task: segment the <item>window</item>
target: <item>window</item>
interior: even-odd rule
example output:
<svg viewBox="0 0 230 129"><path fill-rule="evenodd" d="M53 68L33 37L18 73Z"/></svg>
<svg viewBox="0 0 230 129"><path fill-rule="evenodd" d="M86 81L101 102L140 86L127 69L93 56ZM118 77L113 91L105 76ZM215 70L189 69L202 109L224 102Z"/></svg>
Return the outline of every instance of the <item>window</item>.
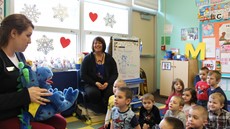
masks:
<svg viewBox="0 0 230 129"><path fill-rule="evenodd" d="M106 5L95 3L85 2L84 5L84 30L92 31L107 32L111 33L128 34L128 11L130 11L126 8L111 7L111 5Z"/></svg>
<svg viewBox="0 0 230 129"><path fill-rule="evenodd" d="M75 64L77 60L77 55L82 52L92 52L91 47L93 39L97 36L101 36L105 39L107 47L106 51L108 51L110 41L110 37L114 35L130 35L130 29L129 21L130 23L131 10L130 6L131 4L130 0L126 0L125 4L120 5L116 2L111 3L99 0L64 0L15 0L8 5L12 5L11 13L20 13L24 14L32 21L35 26L35 29L32 36L32 43L28 47L24 53L27 59L33 60L37 65L47 65L55 69L62 70L70 69L74 68Z"/></svg>
<svg viewBox="0 0 230 129"><path fill-rule="evenodd" d="M82 37L82 42L85 44L82 44L82 51L87 52L92 52L91 47L93 39L98 35L104 38L107 46L106 52L108 49L110 41L110 37L116 35L120 35L124 36L130 35L130 26L129 24L131 11L130 7L113 4L106 2L101 2L92 0L88 0L84 2L84 10L83 15L84 13L84 18L82 18L82 22L84 23Z"/></svg>
<svg viewBox="0 0 230 129"><path fill-rule="evenodd" d="M35 26L35 29L32 36L32 43L28 47L24 53L26 59L31 60L38 66L48 66L56 70L64 70L71 69L75 68L75 62L77 57L77 51L79 51L78 46L80 46L79 41L79 35L80 2L77 0L68 0L64 1L58 0L23 0L17 1L19 0L14 0L13 7L13 13L20 13L24 14L32 21Z"/></svg>
<svg viewBox="0 0 230 129"><path fill-rule="evenodd" d="M24 53L26 58L26 59L31 60L38 66L48 66L54 69L59 70L67 69L71 69L75 68L76 54L76 50L78 42L77 43L77 38L78 38L76 34L71 34L54 32L34 31L31 38L32 38L32 42L28 47Z"/></svg>
<svg viewBox="0 0 230 129"><path fill-rule="evenodd" d="M12 11L16 13L20 13L24 14L33 21L34 26L51 27L57 28L74 29L79 29L79 1L77 0L64 0L66 1L60 0L14 0L14 11Z"/></svg>

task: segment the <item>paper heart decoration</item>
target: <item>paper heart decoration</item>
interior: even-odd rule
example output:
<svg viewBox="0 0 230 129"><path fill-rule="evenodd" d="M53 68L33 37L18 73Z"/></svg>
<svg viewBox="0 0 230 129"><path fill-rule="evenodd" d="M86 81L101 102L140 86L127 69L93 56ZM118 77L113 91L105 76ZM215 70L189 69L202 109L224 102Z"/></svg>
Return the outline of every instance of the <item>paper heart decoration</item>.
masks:
<svg viewBox="0 0 230 129"><path fill-rule="evenodd" d="M97 13L94 13L90 12L89 15L90 19L94 22L97 18L98 17Z"/></svg>
<svg viewBox="0 0 230 129"><path fill-rule="evenodd" d="M63 48L67 47L70 43L70 39L66 39L65 37L61 37L60 40L61 44Z"/></svg>

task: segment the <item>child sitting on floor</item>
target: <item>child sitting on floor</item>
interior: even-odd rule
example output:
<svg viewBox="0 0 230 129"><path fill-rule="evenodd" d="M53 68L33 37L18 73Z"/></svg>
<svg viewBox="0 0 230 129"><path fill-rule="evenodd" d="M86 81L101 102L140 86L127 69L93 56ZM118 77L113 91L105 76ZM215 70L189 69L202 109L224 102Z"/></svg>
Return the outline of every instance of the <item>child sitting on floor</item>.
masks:
<svg viewBox="0 0 230 129"><path fill-rule="evenodd" d="M104 129L106 129L110 127L111 113L111 111L114 106L114 102L115 96L113 95L109 97L108 107L105 119ZM123 81L125 80L117 79L114 83L113 90L114 95L115 94L116 90L121 87L126 86L126 82Z"/></svg>
<svg viewBox="0 0 230 129"><path fill-rule="evenodd" d="M167 117L174 117L180 119L183 123L185 128L186 122L186 116L184 112L182 111L184 104L184 99L183 101L182 97L177 96L173 96L170 101L169 104L169 110L167 110L166 114L165 112L164 118Z"/></svg>
<svg viewBox="0 0 230 129"><path fill-rule="evenodd" d="M147 93L142 96L142 105L143 105L140 110L139 115L139 121L140 125L143 129L148 128L152 129L153 125L154 127L155 125L160 123L161 119L159 109L154 105L155 103L154 97L151 93Z"/></svg>
<svg viewBox="0 0 230 129"><path fill-rule="evenodd" d="M189 109L188 119L186 125L186 129L205 129L205 125L207 124L208 118L208 114L207 109L202 106L198 105L191 107L190 111Z"/></svg>
<svg viewBox="0 0 230 129"><path fill-rule="evenodd" d="M177 118L173 117L166 117L160 122L159 127L159 128L154 127L156 128L154 129L184 129L184 125L183 125L182 121Z"/></svg>
<svg viewBox="0 0 230 129"><path fill-rule="evenodd" d="M131 110L130 105L130 104L132 100L133 93L131 89L127 87L121 87L117 89L115 93L115 105L112 109L112 111L111 116L112 120L110 128L113 129L134 129L141 129L140 125L134 112Z"/></svg>
<svg viewBox="0 0 230 129"><path fill-rule="evenodd" d="M172 83L171 89L171 93L167 100L166 99L166 104L165 111L162 113L165 114L168 109L169 104L170 100L173 96L182 96L182 95L184 88L184 84L182 80L178 78L176 78Z"/></svg>
<svg viewBox="0 0 230 129"><path fill-rule="evenodd" d="M214 93L209 96L208 107L208 114L209 114L208 116L209 120L208 118L208 123L207 128L210 129L227 129L225 128L230 127L230 112L227 111L221 108L225 107L224 106L225 99L223 95L221 93L215 92L217 93Z"/></svg>
<svg viewBox="0 0 230 129"><path fill-rule="evenodd" d="M213 93L217 93L215 92L221 93L224 97L225 98L224 103L223 109L227 110L228 112L228 105L227 98L224 92L219 85L219 83L221 80L221 73L219 71L215 70L214 70L212 71L211 71L208 73L207 82L210 86L210 87L207 92L208 92L208 96L209 96Z"/></svg>
<svg viewBox="0 0 230 129"><path fill-rule="evenodd" d="M196 93L195 89L191 88L188 88L184 89L184 91L182 97L184 100L184 106L182 110L185 114L186 115L186 119L187 118L189 110L191 107L196 105L197 99Z"/></svg>

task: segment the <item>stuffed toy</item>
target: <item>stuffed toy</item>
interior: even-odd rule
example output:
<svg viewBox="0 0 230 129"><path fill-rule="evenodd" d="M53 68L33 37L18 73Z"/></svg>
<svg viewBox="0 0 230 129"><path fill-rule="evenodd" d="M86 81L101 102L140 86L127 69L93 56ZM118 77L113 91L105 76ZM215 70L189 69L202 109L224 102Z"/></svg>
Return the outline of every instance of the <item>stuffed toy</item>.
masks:
<svg viewBox="0 0 230 129"><path fill-rule="evenodd" d="M47 67L41 67L37 68L35 72L31 70L30 66L24 65L24 63L20 62L19 64L20 74L21 72L20 81L21 83L19 87L24 88L24 87L28 88L32 86L38 86L42 88L48 89L48 91L53 93L53 95L51 96L45 97L51 101L45 105L40 105L36 103L31 103L29 106L29 112L23 111L22 110L22 114L19 117L21 121L21 128L24 129L31 128L29 124L30 119L34 120L35 121L42 121L47 119L53 116L58 113L60 113L66 110L72 106L75 102L78 96L79 92L76 88L75 90L71 87L70 87L66 89L62 92L57 89L57 88L53 89L51 85L52 82L51 79L53 75L52 71Z"/></svg>

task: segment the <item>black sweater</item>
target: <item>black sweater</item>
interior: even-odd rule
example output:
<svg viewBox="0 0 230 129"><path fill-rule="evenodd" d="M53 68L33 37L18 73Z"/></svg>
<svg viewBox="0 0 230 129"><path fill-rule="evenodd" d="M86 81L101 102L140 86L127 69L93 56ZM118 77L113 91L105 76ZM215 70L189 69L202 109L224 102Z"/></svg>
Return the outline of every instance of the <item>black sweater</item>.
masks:
<svg viewBox="0 0 230 129"><path fill-rule="evenodd" d="M159 109L154 105L153 104L152 110L149 112L142 106L139 113L139 122L142 129L144 123L149 124L150 128L151 128L155 125L160 123L161 120L160 113Z"/></svg>
<svg viewBox="0 0 230 129"><path fill-rule="evenodd" d="M81 79L83 79L87 85L95 86L95 83L100 80L98 78L96 75L96 64L95 57L92 51L91 53L86 56L83 61L81 65ZM104 81L109 83L107 84L109 85L113 85L114 81L117 79L118 75L117 66L115 61L113 57L107 53L105 53L104 69L105 71ZM105 82L100 82L103 83Z"/></svg>
<svg viewBox="0 0 230 129"><path fill-rule="evenodd" d="M8 118L15 117L21 113L20 110L22 107L27 106L29 105L30 101L30 97L27 89L25 88L19 92L17 92L17 86L18 84L17 79L19 76L19 70L11 61L1 49L0 50L0 120L4 120ZM18 57L19 61L25 61L25 59L22 53L16 53L17 57ZM11 70L9 69L10 67L15 69Z"/></svg>

